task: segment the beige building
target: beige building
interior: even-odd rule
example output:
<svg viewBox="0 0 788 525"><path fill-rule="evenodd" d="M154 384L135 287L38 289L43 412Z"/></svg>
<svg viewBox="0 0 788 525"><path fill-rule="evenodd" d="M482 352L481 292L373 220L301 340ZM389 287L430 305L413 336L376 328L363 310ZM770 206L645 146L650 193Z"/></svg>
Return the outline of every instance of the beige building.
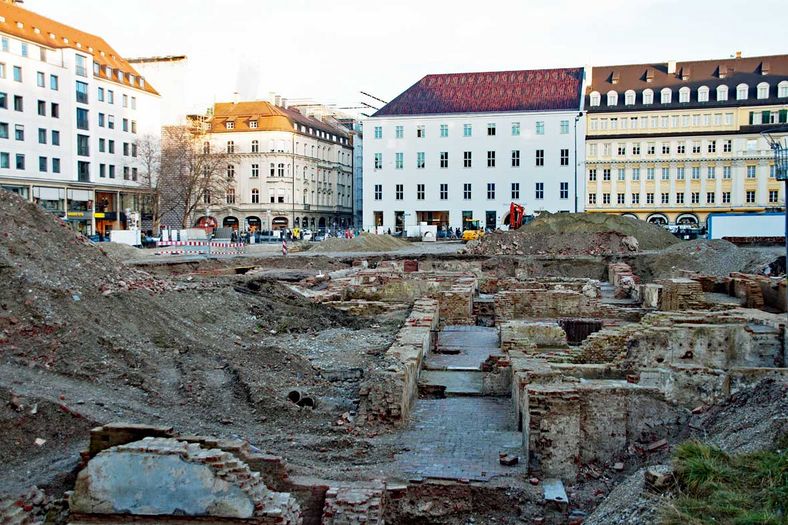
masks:
<svg viewBox="0 0 788 525"><path fill-rule="evenodd" d="M627 215L659 224L704 226L709 213L729 213L782 211L786 202L782 184L774 179L773 154L760 132L785 124L788 119L788 55L775 56L653 64L594 67L586 92L587 125L586 146L586 211Z"/></svg>
<svg viewBox="0 0 788 525"><path fill-rule="evenodd" d="M206 147L213 151L229 153L226 177L232 182L225 195L213 196L194 220L197 224L210 223L242 230L272 230L297 227L310 228L344 228L352 223L352 209L353 146L351 137L345 129L305 115L294 108L285 108L266 101L216 103L207 119Z"/></svg>

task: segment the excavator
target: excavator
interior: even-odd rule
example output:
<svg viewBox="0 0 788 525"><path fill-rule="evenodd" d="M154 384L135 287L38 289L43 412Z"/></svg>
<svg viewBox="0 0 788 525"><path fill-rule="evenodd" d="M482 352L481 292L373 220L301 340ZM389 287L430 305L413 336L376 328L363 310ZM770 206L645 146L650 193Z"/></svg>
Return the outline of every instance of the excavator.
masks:
<svg viewBox="0 0 788 525"><path fill-rule="evenodd" d="M467 243L468 241L477 240L484 236L484 230L481 225L481 221L478 219L474 219L466 218L462 235L462 239L463 243Z"/></svg>
<svg viewBox="0 0 788 525"><path fill-rule="evenodd" d="M525 210L524 206L511 201L510 207L509 222L509 228L512 230L517 229L522 226L524 220Z"/></svg>

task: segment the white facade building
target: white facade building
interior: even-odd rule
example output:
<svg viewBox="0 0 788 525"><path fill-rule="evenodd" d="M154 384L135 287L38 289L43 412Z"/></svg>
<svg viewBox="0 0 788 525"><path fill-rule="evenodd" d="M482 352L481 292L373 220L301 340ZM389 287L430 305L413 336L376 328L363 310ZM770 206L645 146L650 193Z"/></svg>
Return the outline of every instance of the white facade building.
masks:
<svg viewBox="0 0 788 525"><path fill-rule="evenodd" d="M228 153L227 176L233 182L224 196L210 196L211 201L199 208L200 214L194 218L197 225L214 224L241 230L273 230L297 227L338 229L349 226L352 220L352 141L346 129L306 116L295 109L280 107L266 101L215 103L209 124L211 129L205 139L211 151Z"/></svg>
<svg viewBox="0 0 788 525"><path fill-rule="evenodd" d="M21 8L11 2L1 2L0 8L0 186L34 201L67 221L76 229L88 235L126 227L131 212L138 217L143 205L142 167L137 157L137 139L148 134L158 137L158 93L102 39L58 23Z"/></svg>
<svg viewBox="0 0 788 525"><path fill-rule="evenodd" d="M441 227L462 228L468 219L477 219L489 229L508 223L510 203L514 201L525 206L527 213L575 211L575 194L584 195L582 168L575 184L575 164L583 161L585 132L582 118L578 118L582 97L583 69L569 69L427 76L365 121L363 228L382 227L393 232L424 222ZM582 200L578 200L578 211L582 211Z"/></svg>

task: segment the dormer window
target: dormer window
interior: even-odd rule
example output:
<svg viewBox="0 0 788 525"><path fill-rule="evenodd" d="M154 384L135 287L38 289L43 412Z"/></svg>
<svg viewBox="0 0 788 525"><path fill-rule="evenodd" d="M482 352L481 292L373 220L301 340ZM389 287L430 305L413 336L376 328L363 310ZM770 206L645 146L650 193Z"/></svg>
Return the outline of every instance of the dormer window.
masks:
<svg viewBox="0 0 788 525"><path fill-rule="evenodd" d="M226 129L230 129L230 130L235 128L235 124L234 121L227 121L225 125Z"/></svg>
<svg viewBox="0 0 788 525"><path fill-rule="evenodd" d="M769 87L768 83L764 82L757 84L757 99L767 99L769 96Z"/></svg>
<svg viewBox="0 0 788 525"><path fill-rule="evenodd" d="M672 90L669 88L663 88L661 91L661 103L664 104L668 104L672 102Z"/></svg>
<svg viewBox="0 0 788 525"><path fill-rule="evenodd" d="M249 128L252 129L256 129L258 126L258 121L256 120L250 120L249 123Z"/></svg>
<svg viewBox="0 0 788 525"><path fill-rule="evenodd" d="M698 102L708 102L709 100L709 88L706 86L701 86L698 90Z"/></svg>
<svg viewBox="0 0 788 525"><path fill-rule="evenodd" d="M642 95L643 103L644 105L648 105L653 104L654 95L653 90L649 89L647 89L643 91Z"/></svg>
<svg viewBox="0 0 788 525"><path fill-rule="evenodd" d="M616 91L610 90L607 94L607 105L610 106L616 106L617 104L618 99L618 95Z"/></svg>
<svg viewBox="0 0 788 525"><path fill-rule="evenodd" d="M717 87L716 92L716 100L719 101L727 101L728 99L728 87L724 85L721 85Z"/></svg>
<svg viewBox="0 0 788 525"><path fill-rule="evenodd" d="M680 88L679 93L679 102L682 103L686 103L690 102L690 88L685 86L685 87Z"/></svg>
<svg viewBox="0 0 788 525"><path fill-rule="evenodd" d="M747 84L739 84L736 89L736 99L739 100L746 100L748 97L748 88Z"/></svg>
<svg viewBox="0 0 788 525"><path fill-rule="evenodd" d="M625 105L634 105L635 103L636 94L634 90L627 90L625 93Z"/></svg>
<svg viewBox="0 0 788 525"><path fill-rule="evenodd" d="M597 92L592 92L589 98L591 107L595 107L600 105L600 102L601 98L599 93Z"/></svg>
<svg viewBox="0 0 788 525"><path fill-rule="evenodd" d="M788 97L788 80L782 80L778 85L778 97L783 98Z"/></svg>

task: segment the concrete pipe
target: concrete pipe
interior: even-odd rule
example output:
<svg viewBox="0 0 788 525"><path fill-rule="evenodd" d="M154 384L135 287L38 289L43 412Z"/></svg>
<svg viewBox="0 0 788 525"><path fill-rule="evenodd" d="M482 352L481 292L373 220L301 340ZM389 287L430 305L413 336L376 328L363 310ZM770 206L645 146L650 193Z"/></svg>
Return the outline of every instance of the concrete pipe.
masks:
<svg viewBox="0 0 788 525"><path fill-rule="evenodd" d="M302 399L305 395L304 393L299 390L295 389L289 392L287 396L288 400L295 404L298 404Z"/></svg>
<svg viewBox="0 0 788 525"><path fill-rule="evenodd" d="M303 396L297 403L298 406L303 407L310 408L314 409L316 407L317 403L316 399L312 397L308 396Z"/></svg>

